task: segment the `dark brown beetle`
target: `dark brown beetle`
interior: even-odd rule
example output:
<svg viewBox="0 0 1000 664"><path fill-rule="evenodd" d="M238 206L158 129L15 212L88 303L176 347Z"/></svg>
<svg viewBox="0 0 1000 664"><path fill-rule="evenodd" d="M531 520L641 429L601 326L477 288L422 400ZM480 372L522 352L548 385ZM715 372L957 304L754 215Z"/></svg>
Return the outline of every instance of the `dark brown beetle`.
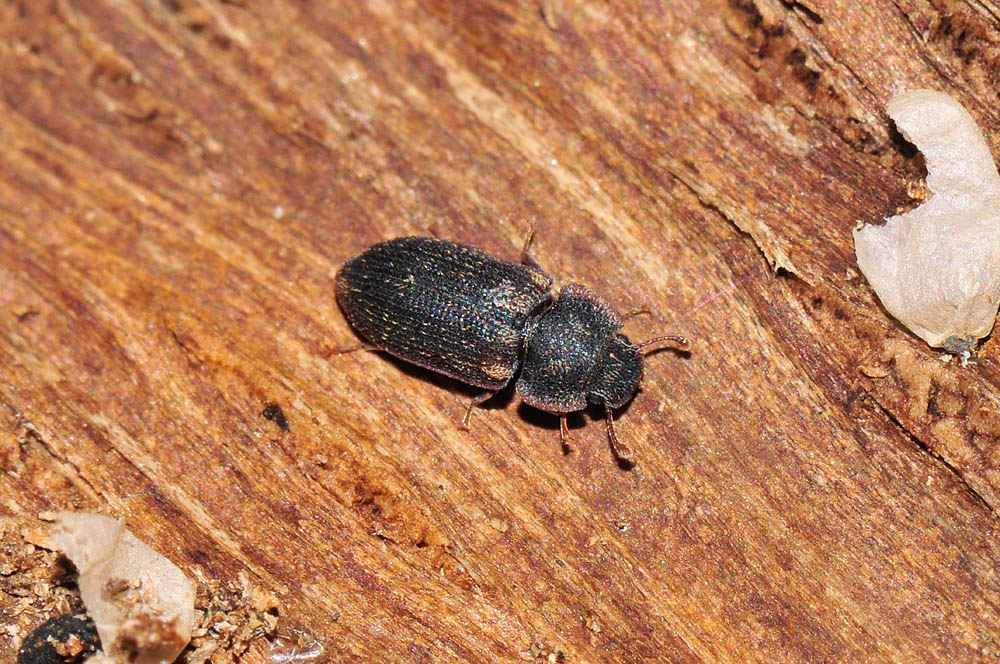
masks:
<svg viewBox="0 0 1000 664"><path fill-rule="evenodd" d="M506 386L520 369L516 390L526 404L560 416L560 435L564 445L567 439L566 414L584 409L588 403L604 407L612 449L620 459L629 460L632 452L615 435L612 410L627 403L637 390L643 371L643 347L667 340L684 347L688 342L681 336L663 336L635 345L619 332L625 319L641 311L621 317L597 295L580 285L567 285L553 302L551 298L552 279L528 258L529 232L520 264L497 260L478 249L429 237L405 237L379 243L345 264L336 277L336 297L350 324L373 345L340 350L383 350L399 358L485 390L470 405L462 424L467 429L473 408Z"/></svg>
<svg viewBox="0 0 1000 664"><path fill-rule="evenodd" d="M86 661L100 650L100 639L94 622L83 612L55 616L38 627L25 638L18 651L17 664L75 664Z"/></svg>

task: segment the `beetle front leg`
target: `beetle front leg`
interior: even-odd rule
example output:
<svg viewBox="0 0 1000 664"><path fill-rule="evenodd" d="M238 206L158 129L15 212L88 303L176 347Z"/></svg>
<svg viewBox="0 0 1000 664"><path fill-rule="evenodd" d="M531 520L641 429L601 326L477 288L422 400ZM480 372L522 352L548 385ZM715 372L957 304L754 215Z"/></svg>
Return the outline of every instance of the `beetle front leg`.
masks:
<svg viewBox="0 0 1000 664"><path fill-rule="evenodd" d="M569 444L571 439L567 424L567 418L565 414L559 414L560 426L560 442L564 454L569 454L572 450Z"/></svg>
<svg viewBox="0 0 1000 664"><path fill-rule="evenodd" d="M538 262L531 256L529 252L533 239L535 231L534 223L531 222L526 233L520 257L520 263L528 267L544 272Z"/></svg>
<svg viewBox="0 0 1000 664"><path fill-rule="evenodd" d="M532 260L529 255L530 247L532 243L535 230L534 222L529 222L529 224L522 247L520 261L523 264L527 264L527 260Z"/></svg>
<svg viewBox="0 0 1000 664"><path fill-rule="evenodd" d="M632 452L628 446L619 440L615 431L613 415L611 408L605 405L607 429L608 437L615 455L619 461L623 461L630 464L634 464Z"/></svg>

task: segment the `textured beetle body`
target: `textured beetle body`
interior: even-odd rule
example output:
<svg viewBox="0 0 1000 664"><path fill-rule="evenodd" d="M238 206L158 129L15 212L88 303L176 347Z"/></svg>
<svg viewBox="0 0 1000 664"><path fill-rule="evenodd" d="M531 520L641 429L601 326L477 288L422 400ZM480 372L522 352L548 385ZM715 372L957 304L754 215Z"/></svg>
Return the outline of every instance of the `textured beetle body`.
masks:
<svg viewBox="0 0 1000 664"><path fill-rule="evenodd" d="M638 389L643 369L642 347L668 339L687 345L683 337L661 337L636 345L619 332L624 321L606 302L581 285L567 285L553 302L550 297L552 278L538 268L494 259L478 249L432 238L410 237L382 242L346 263L336 277L337 300L352 326L378 349L415 364L489 391L472 405L506 386L520 369L516 390L526 404L559 415L562 441L567 438L566 414L584 409L588 403L605 408L610 442L620 460L632 455L614 434L612 410L627 403ZM464 421L467 427L471 405Z"/></svg>
<svg viewBox="0 0 1000 664"><path fill-rule="evenodd" d="M516 384L517 392L528 405L553 413L563 414L584 409L588 402L613 408L623 405L635 392L642 375L642 356L638 348L617 332L622 326L621 318L608 304L585 287L573 284L563 288L554 304L539 317L530 338L522 372Z"/></svg>
<svg viewBox="0 0 1000 664"><path fill-rule="evenodd" d="M336 277L336 295L351 325L375 346L399 358L475 386L494 391L504 388L520 366L527 329L535 310L550 298L552 278L537 268L498 260L475 248L427 237L406 237L380 243L345 264Z"/></svg>

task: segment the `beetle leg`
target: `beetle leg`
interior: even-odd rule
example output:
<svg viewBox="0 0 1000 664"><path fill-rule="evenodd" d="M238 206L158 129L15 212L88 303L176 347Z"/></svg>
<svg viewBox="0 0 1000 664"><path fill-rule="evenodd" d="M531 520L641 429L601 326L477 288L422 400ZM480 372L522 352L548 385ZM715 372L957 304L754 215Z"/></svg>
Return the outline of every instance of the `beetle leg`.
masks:
<svg viewBox="0 0 1000 664"><path fill-rule="evenodd" d="M529 221L528 229L523 243L520 260L522 264L528 264L535 265L534 261L528 254L533 238L535 230L534 223Z"/></svg>
<svg viewBox="0 0 1000 664"><path fill-rule="evenodd" d="M534 224L532 221L529 225L522 248L520 260L521 264L544 272L538 263L529 253L535 230Z"/></svg>
<svg viewBox="0 0 1000 664"><path fill-rule="evenodd" d="M645 314L646 315L651 315L652 313L647 304L639 308L626 313L621 316L622 323L636 316Z"/></svg>
<svg viewBox="0 0 1000 664"><path fill-rule="evenodd" d="M619 460L632 461L632 452L628 446L620 442L615 432L613 414L611 409L605 404L607 429L609 439L614 453Z"/></svg>
<svg viewBox="0 0 1000 664"><path fill-rule="evenodd" d="M496 391L486 391L475 396L471 399L461 425L462 430L466 431L470 430L471 419L474 408L486 401L497 393Z"/></svg>
<svg viewBox="0 0 1000 664"><path fill-rule="evenodd" d="M686 350L689 345L688 339L682 336L672 335L668 335L649 339L637 345L641 350L651 345L666 341L674 342L675 347L682 350Z"/></svg>
<svg viewBox="0 0 1000 664"><path fill-rule="evenodd" d="M567 418L565 414L559 415L560 423L560 442L562 451L565 456L573 452L574 451L570 445L571 439L567 423Z"/></svg>
<svg viewBox="0 0 1000 664"><path fill-rule="evenodd" d="M329 352L333 355L341 355L362 350L367 351L377 351L382 350L378 347L373 345L363 343L354 346L336 347Z"/></svg>

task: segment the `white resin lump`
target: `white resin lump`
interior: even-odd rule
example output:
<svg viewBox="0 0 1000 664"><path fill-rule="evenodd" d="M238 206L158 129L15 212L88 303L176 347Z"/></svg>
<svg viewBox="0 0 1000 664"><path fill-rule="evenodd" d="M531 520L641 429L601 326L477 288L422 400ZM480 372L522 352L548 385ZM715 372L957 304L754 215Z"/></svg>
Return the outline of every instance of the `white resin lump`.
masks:
<svg viewBox="0 0 1000 664"><path fill-rule="evenodd" d="M171 664L190 641L195 616L193 584L178 567L132 535L120 521L102 515L83 512L59 512L51 536L54 543L74 564L78 571L81 596L88 614L94 620L104 652L90 659L87 663L126 662L133 664Z"/></svg>
<svg viewBox="0 0 1000 664"><path fill-rule="evenodd" d="M888 218L884 226L869 225L854 231L856 254L861 269L888 312L928 344L954 352L967 351L992 330L1000 300L1000 178L986 142L971 116L959 102L942 92L918 89L893 97L887 109L902 135L924 154L928 173L926 182L930 193L923 205L907 213Z"/></svg>

